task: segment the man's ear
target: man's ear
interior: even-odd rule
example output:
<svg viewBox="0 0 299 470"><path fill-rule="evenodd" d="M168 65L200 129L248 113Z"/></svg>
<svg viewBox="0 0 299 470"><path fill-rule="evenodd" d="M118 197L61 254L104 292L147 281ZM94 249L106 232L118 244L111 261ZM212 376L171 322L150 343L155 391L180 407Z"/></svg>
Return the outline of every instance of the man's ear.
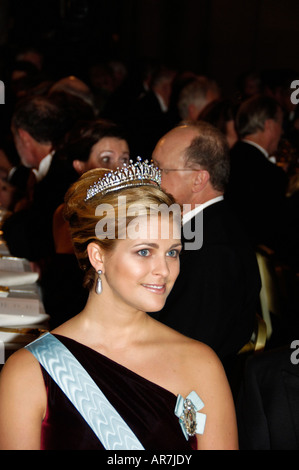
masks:
<svg viewBox="0 0 299 470"><path fill-rule="evenodd" d="M210 175L208 171L206 170L201 170L194 172L195 176L194 175L193 186L193 190L194 192L198 192L205 188L206 184L208 183L210 179Z"/></svg>
<svg viewBox="0 0 299 470"><path fill-rule="evenodd" d="M16 131L19 138L26 147L30 146L30 145L33 140L32 136L25 130L21 128L20 128Z"/></svg>
<svg viewBox="0 0 299 470"><path fill-rule="evenodd" d="M89 243L87 247L87 251L89 258L91 264L94 268L97 271L101 270L104 274L104 255L103 251L96 242L92 242L90 243Z"/></svg>
<svg viewBox="0 0 299 470"><path fill-rule="evenodd" d="M81 175L85 172L85 162L84 162L80 160L74 160L73 163L73 167L78 174Z"/></svg>
<svg viewBox="0 0 299 470"><path fill-rule="evenodd" d="M272 119L266 119L264 123L264 127L263 131L268 131L270 128L271 130L271 128L273 124Z"/></svg>

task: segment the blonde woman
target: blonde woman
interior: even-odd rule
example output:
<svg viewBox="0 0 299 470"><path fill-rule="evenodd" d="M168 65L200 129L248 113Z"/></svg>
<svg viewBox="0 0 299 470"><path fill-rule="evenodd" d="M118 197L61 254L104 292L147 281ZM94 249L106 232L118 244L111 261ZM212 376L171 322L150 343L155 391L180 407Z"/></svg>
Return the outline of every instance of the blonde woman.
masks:
<svg viewBox="0 0 299 470"><path fill-rule="evenodd" d="M174 201L159 188L160 176L157 169L146 163L138 163L104 177L103 170L92 170L84 174L71 188L66 197L66 217L70 224L75 251L80 265L85 273L85 282L90 291L86 306L81 313L10 357L3 369L0 382L0 449L133 449L183 451L198 449L237 449L237 434L234 409L231 393L221 363L211 349L203 344L185 337L150 317L146 312L158 311L162 308L179 272L179 254L181 247L178 222L171 211L156 211L154 231L151 209L159 207L170 208ZM76 383L87 373L93 384L84 385ZM164 237L164 224L168 224L169 236ZM141 210L135 216L136 202ZM73 356L66 360L70 351Z"/></svg>

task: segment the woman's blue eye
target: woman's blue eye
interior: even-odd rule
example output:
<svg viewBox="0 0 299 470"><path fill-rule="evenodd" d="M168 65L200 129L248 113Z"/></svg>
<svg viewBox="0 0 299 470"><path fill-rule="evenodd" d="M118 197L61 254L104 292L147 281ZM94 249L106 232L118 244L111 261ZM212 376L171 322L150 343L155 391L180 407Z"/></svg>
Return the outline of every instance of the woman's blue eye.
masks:
<svg viewBox="0 0 299 470"><path fill-rule="evenodd" d="M145 257L145 256L149 256L149 250L147 249L141 249L143 250L139 250L138 253L139 255Z"/></svg>
<svg viewBox="0 0 299 470"><path fill-rule="evenodd" d="M178 252L175 248L174 250L170 250L168 253L168 257L169 256L174 258L178 256Z"/></svg>

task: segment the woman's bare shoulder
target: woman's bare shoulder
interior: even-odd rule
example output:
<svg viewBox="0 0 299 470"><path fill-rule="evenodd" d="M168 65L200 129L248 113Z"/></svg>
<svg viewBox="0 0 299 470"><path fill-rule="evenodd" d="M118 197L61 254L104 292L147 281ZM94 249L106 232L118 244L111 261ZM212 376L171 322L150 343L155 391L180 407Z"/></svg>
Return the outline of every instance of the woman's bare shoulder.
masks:
<svg viewBox="0 0 299 470"><path fill-rule="evenodd" d="M202 358L206 361L214 361L218 364L218 358L212 348L202 342L196 340L188 337L167 326L161 323L158 327L160 333L159 340L164 341L166 345L175 347L179 354L186 358L191 357L195 357Z"/></svg>
<svg viewBox="0 0 299 470"><path fill-rule="evenodd" d="M45 415L47 403L47 395L42 373L38 362L30 352L24 349L20 349L8 358L0 374L0 449L38 449L40 445L40 434L41 422Z"/></svg>
<svg viewBox="0 0 299 470"><path fill-rule="evenodd" d="M181 346L177 348L180 353L181 357L184 364L184 368L193 376L204 376L206 382L215 378L223 377L224 373L223 365L214 350L209 346L199 341L185 337L181 341Z"/></svg>
<svg viewBox="0 0 299 470"><path fill-rule="evenodd" d="M25 383L24 381L32 382L35 377L41 376L41 371L40 366L38 362L35 358L27 349L21 348L12 354L6 361L2 369L0 376L0 380L5 381L6 383L15 381L20 383L22 381Z"/></svg>
<svg viewBox="0 0 299 470"><path fill-rule="evenodd" d="M194 377L203 376L207 379L212 379L214 375L216 378L223 377L223 366L217 355L212 348L204 343L188 337L164 325L162 325L156 338L157 341L165 351L165 355L169 358L169 361L174 362L184 371L184 375L189 375Z"/></svg>

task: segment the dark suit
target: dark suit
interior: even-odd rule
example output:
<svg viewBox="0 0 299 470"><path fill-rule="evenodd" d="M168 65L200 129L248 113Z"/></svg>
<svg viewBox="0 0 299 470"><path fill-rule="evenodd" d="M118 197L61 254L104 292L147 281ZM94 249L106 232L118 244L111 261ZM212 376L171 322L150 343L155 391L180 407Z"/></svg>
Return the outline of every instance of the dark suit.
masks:
<svg viewBox="0 0 299 470"><path fill-rule="evenodd" d="M220 201L204 209L203 214L203 245L199 250L182 251L180 273L163 309L157 314L152 314L162 322L188 336L204 342L213 348L222 360L236 354L250 338L253 331L256 310L260 288L260 279L255 254L241 230L237 222L224 201ZM182 243L186 242L183 232ZM190 224L195 223L192 219Z"/></svg>
<svg viewBox="0 0 299 470"><path fill-rule="evenodd" d="M293 364L291 360L291 354L299 355L292 348L286 348L262 353L249 359L245 369L244 380L236 407L238 423L240 448L246 450L299 450L299 364ZM294 340L298 337L294 332Z"/></svg>
<svg viewBox="0 0 299 470"><path fill-rule="evenodd" d="M235 144L231 151L231 160L230 179L226 194L226 199L230 204L254 245L263 244L275 249L277 248L280 241L281 230L284 225L285 209L285 196L287 185L287 177L284 171L280 167L269 161L261 151L252 145L241 141Z"/></svg>
<svg viewBox="0 0 299 470"><path fill-rule="evenodd" d="M130 109L126 125L129 136L131 152L133 156L140 156L144 159L150 159L153 151L159 139L173 127L174 123L169 112L163 112L157 97L154 92L150 91L139 98Z"/></svg>
<svg viewBox="0 0 299 470"><path fill-rule="evenodd" d="M14 256L26 258L31 261L38 261L54 253L54 245L52 231L52 220L55 209L63 202L65 194L71 183L75 181L78 176L69 163L59 158L54 154L49 170L44 179L35 185L33 196L33 200L30 208L18 211L5 220L2 228L4 237L10 252Z"/></svg>

